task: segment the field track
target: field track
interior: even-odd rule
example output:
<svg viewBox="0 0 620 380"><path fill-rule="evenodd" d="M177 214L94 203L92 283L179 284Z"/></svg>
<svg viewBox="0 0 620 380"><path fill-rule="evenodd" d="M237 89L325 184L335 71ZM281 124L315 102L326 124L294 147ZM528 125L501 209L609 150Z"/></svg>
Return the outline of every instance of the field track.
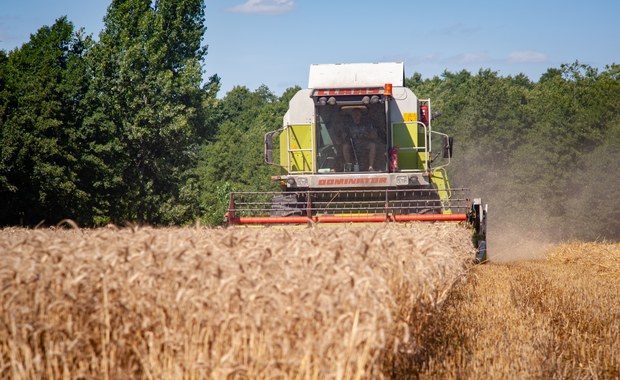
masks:
<svg viewBox="0 0 620 380"><path fill-rule="evenodd" d="M421 377L430 378L555 379L620 379L620 244L590 243L573 243L551 247L545 259L501 264L492 264L476 267L465 284L461 285L452 293L434 327L435 337L427 342L434 352Z"/></svg>

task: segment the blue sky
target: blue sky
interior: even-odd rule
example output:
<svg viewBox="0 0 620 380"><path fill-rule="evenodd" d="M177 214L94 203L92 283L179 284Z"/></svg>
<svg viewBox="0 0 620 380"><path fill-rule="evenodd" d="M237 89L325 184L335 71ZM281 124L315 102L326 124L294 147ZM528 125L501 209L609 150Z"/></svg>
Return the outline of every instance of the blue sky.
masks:
<svg viewBox="0 0 620 380"><path fill-rule="evenodd" d="M307 86L309 64L317 63L403 61L407 76L419 71L425 79L439 75L445 70L455 72L464 69L474 73L481 68L489 68L504 76L523 73L535 81L549 68L577 60L600 69L611 63L620 63L620 1L616 0L522 0L518 1L484 0L457 1L373 0L342 1L334 0L206 0L206 27L205 41L209 48L204 67L206 77L216 73L222 78L221 97L235 85L243 85L253 90L264 83L277 95L292 85ZM82 27L96 38L103 27L103 18L111 0L0 0L0 49L11 50L28 41L31 34L44 25L52 25L57 18L65 14L77 27Z"/></svg>

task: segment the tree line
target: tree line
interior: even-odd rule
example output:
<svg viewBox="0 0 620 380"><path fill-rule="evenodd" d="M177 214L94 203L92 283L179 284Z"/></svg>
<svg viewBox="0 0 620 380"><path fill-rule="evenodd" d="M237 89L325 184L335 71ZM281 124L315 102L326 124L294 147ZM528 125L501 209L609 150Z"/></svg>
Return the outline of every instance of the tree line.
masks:
<svg viewBox="0 0 620 380"><path fill-rule="evenodd" d="M536 83L523 75L503 77L490 69L481 69L476 75L465 71L455 73L444 72L442 76L424 80L418 73L407 79L407 85L421 95L435 99L433 106L443 112L433 126L455 136L455 160L452 169L452 177L456 183L472 187L474 195L481 195L490 205L490 229L500 226L562 239L620 239L620 207L616 206L620 191L620 180L617 173L620 162L620 65L611 64L601 71L577 61L557 68L549 68Z"/></svg>
<svg viewBox="0 0 620 380"><path fill-rule="evenodd" d="M203 78L208 46L202 45L205 27L203 0L113 0L104 19L104 27L97 42L63 16L51 26L42 26L24 45L11 51L0 51L0 225L54 224L68 217L84 227L135 222L159 225L221 224L229 190L275 190L270 180L275 168L262 165L262 135L279 127L290 98L300 87L289 88L279 97L263 85L254 91L239 85L218 99L220 77ZM425 80L418 72L407 78L406 83L420 98L432 98L433 109L442 112L432 126L455 137L455 157L450 169L453 185L473 187L472 194L485 198L493 210L491 222L510 222L562 237L619 239L620 233L619 183L616 166L620 163L620 66L612 64L601 70L576 62L549 69L535 83L524 75L502 76L491 70L448 72Z"/></svg>

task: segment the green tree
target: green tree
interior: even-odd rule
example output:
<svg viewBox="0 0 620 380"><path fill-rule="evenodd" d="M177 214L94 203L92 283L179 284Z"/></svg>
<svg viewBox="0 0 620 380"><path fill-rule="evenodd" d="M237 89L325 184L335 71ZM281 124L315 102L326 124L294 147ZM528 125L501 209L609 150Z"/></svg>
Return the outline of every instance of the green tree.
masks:
<svg viewBox="0 0 620 380"><path fill-rule="evenodd" d="M203 63L207 47L200 45L204 31L204 5L202 0L118 0L114 0L108 9L99 43L89 57L95 73L89 99L94 106L91 115L85 122L105 140L106 149L101 152L102 159L100 185L107 195L106 201L102 202L103 212L113 221L137 220L152 223L178 223L191 219L194 208L183 194L189 189L183 187L191 177L191 170L195 165L199 144L204 135L202 107L204 93L201 88Z"/></svg>
<svg viewBox="0 0 620 380"><path fill-rule="evenodd" d="M90 39L83 37L81 31L74 32L73 24L62 16L51 27L45 26L32 35L30 41L1 59L1 96L0 117L2 121L0 163L0 196L3 200L0 220L2 224L22 223L32 225L44 220L49 223L54 223L63 218L73 218L80 221L87 217L89 197L89 191L81 176L86 169L80 159L81 149L84 142L79 132L81 121L80 105L88 84L83 56L90 46Z"/></svg>
<svg viewBox="0 0 620 380"><path fill-rule="evenodd" d="M203 147L199 169L201 189L201 202L204 212L203 220L209 224L218 224L222 222L223 212L227 206L227 193L232 190L237 191L273 191L278 189L269 179L278 171L274 168L263 164L263 137L266 132L280 128L282 118L288 107L288 101L299 88L288 89L279 99L265 86L260 86L254 93L245 87L236 86L221 101L222 121L214 140Z"/></svg>
<svg viewBox="0 0 620 380"><path fill-rule="evenodd" d="M620 83L608 74L599 75L596 69L575 62L569 65L562 65L559 71L550 70L529 94L524 113L530 115L532 123L526 134L528 143L521 146L513 151L511 168L515 179L515 192L521 194L530 194L529 198L530 205L523 211L542 210L550 227L555 226L563 230L560 234L572 229L567 227L567 215L571 213L571 204L573 199L579 196L579 190L593 178L585 171L590 167L589 154L609 138L609 130L620 114ZM576 219L569 222L577 226Z"/></svg>
<svg viewBox="0 0 620 380"><path fill-rule="evenodd" d="M472 187L475 193L486 198L492 198L499 194L503 184L504 171L510 160L510 152L524 142L523 132L527 127L527 118L521 111L527 100L527 94L533 85L524 75L502 78L495 71L481 69L475 76L464 70L457 73L444 72L442 76L423 81L418 75L405 81L420 98L431 98L433 111L439 111L441 115L433 120L433 129L453 135L455 142L455 159L449 168L454 186Z"/></svg>

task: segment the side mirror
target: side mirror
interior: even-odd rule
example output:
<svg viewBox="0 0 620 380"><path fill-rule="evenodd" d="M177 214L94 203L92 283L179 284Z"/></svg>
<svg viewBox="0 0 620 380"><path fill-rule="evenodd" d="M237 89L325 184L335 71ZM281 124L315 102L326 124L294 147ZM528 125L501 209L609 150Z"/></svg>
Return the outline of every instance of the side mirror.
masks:
<svg viewBox="0 0 620 380"><path fill-rule="evenodd" d="M269 132L265 134L264 139L264 160L265 164L272 164L273 162L273 132Z"/></svg>
<svg viewBox="0 0 620 380"><path fill-rule="evenodd" d="M449 136L444 136L443 145L443 158L451 158L453 154L453 137Z"/></svg>
<svg viewBox="0 0 620 380"><path fill-rule="evenodd" d="M283 131L287 127L284 127L277 130L272 131L268 132L264 135L264 163L269 165L273 164L273 137Z"/></svg>

